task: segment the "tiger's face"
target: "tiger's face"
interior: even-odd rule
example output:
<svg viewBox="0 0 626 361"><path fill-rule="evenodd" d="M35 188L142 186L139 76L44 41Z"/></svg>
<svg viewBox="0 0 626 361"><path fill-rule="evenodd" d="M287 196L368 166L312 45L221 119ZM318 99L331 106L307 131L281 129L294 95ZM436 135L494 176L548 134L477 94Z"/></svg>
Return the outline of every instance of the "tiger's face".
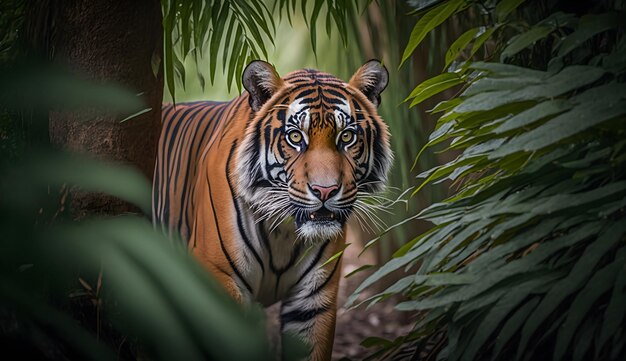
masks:
<svg viewBox="0 0 626 361"><path fill-rule="evenodd" d="M244 85L248 91L250 105L254 113L238 153L237 172L239 193L255 210L260 218L276 225L291 217L295 222L297 235L309 240L322 240L335 238L341 232L346 221L354 211L368 212L363 196L383 189L392 158L387 127L377 114L376 108L380 101L380 93L387 85L388 73L378 61L370 61L358 70L348 84L331 75L311 70L296 71L281 79L270 64L258 61L250 64L244 73Z"/></svg>

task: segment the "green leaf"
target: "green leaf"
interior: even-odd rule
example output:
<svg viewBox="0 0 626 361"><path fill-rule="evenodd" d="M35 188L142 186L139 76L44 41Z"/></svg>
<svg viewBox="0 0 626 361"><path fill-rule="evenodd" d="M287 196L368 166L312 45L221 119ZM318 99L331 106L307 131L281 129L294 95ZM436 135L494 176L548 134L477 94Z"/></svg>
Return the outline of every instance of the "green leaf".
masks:
<svg viewBox="0 0 626 361"><path fill-rule="evenodd" d="M371 268L375 267L375 265L367 264L365 265L363 265L355 269L344 276L344 278L348 278L355 275L356 274Z"/></svg>
<svg viewBox="0 0 626 361"><path fill-rule="evenodd" d="M496 268L511 254L527 247L551 235L553 231L562 220L561 218L550 218L534 226L529 227L526 231L516 235L506 243L499 245L482 254L467 266L467 272L478 274ZM490 233L497 237L501 231L494 229Z"/></svg>
<svg viewBox="0 0 626 361"><path fill-rule="evenodd" d="M232 37L235 33L235 24L236 18L235 16L231 16L226 32L226 37L224 41L224 47L228 49L223 49L223 59L222 57L223 72L227 74L227 67L229 64L228 58L230 54L231 58L234 45L231 41L233 38L233 42L238 40ZM229 85L233 82L227 79Z"/></svg>
<svg viewBox="0 0 626 361"><path fill-rule="evenodd" d="M182 36L182 44L180 48L181 50L181 56L183 62L186 57L189 52L192 36ZM193 10L191 6L188 6L183 8L180 12L180 18L191 19L192 11ZM186 21L181 23L181 31L180 29L181 34L191 34L190 28L191 24L191 21Z"/></svg>
<svg viewBox="0 0 626 361"><path fill-rule="evenodd" d="M412 7L414 12L419 12L437 4L438 4L445 0L413 0L415 1L411 1L409 5Z"/></svg>
<svg viewBox="0 0 626 361"><path fill-rule="evenodd" d="M471 164L475 164L479 161L487 157L483 155L478 155L476 156L470 156L466 157L460 156L455 160L444 165L434 168L434 172L431 173L413 192L411 196L413 196L419 192L423 187L430 183L434 180L450 174L460 167ZM421 173L418 177L422 177Z"/></svg>
<svg viewBox="0 0 626 361"><path fill-rule="evenodd" d="M453 108L462 102L462 99L458 98L454 98L449 100L439 102L435 107L427 111L430 113L436 113L451 110L449 109Z"/></svg>
<svg viewBox="0 0 626 361"><path fill-rule="evenodd" d="M517 309L513 315L509 317L500 330L499 334L495 339L495 344L492 359L492 361L497 359L505 345L506 345L522 326L528 316L534 309L540 301L540 297L534 297Z"/></svg>
<svg viewBox="0 0 626 361"><path fill-rule="evenodd" d="M232 81L234 80L238 61L242 55L241 54L242 49L244 45L244 40L242 39L243 33L243 26L237 26L236 34L234 40L233 39L234 44L231 50L230 57L230 61L229 61L227 78L228 90L230 92Z"/></svg>
<svg viewBox="0 0 626 361"><path fill-rule="evenodd" d="M586 15L581 18L577 29L563 40L559 47L558 57L561 57L566 55L586 41L595 35L618 26L620 23L620 14L612 12L611 13Z"/></svg>
<svg viewBox="0 0 626 361"><path fill-rule="evenodd" d="M461 287L454 291L440 296L434 296L428 299L402 302L396 306L396 309L408 311L413 310L425 310L449 305L456 302L465 301L489 289L499 282L507 278L521 273L528 272L531 268L561 249L571 246L585 239L591 235L596 233L600 226L598 223L592 223L581 227L576 233L558 238L548 243L539 245L536 249L527 256L520 259L514 260L501 267L497 273L489 273L483 276L479 281L472 284Z"/></svg>
<svg viewBox="0 0 626 361"><path fill-rule="evenodd" d="M598 353L603 349L607 341L616 334L618 329L623 325L624 316L626 312L626 308L624 306L626 303L626 264L623 263L621 268L618 273L608 305L604 313L602 321L602 328L596 346L596 359Z"/></svg>
<svg viewBox="0 0 626 361"><path fill-rule="evenodd" d="M460 52L465 49L472 40L478 34L481 29L479 26L474 28L470 29L457 38L451 45L446 53L445 58L445 63L443 69L447 69L450 64L455 60Z"/></svg>
<svg viewBox="0 0 626 361"><path fill-rule="evenodd" d="M587 353L594 339L594 335L601 319L595 317L593 318L587 318L585 322L581 325L580 330L577 334L577 340L575 341L573 353L572 361L579 361L583 360Z"/></svg>
<svg viewBox="0 0 626 361"><path fill-rule="evenodd" d="M442 273L431 273L433 274L423 275L418 274L414 276L413 282L418 285L422 284L430 286L463 285L473 283L478 281L476 275L470 274Z"/></svg>
<svg viewBox="0 0 626 361"><path fill-rule="evenodd" d="M378 337L368 337L360 343L360 345L367 348L376 347L384 347L388 346L392 344L392 342L386 339Z"/></svg>
<svg viewBox="0 0 626 361"><path fill-rule="evenodd" d="M503 22L511 12L512 12L526 0L503 0L498 2L495 9L495 13L497 18L499 22Z"/></svg>
<svg viewBox="0 0 626 361"><path fill-rule="evenodd" d="M500 24L496 24L498 25L488 28L483 31L483 29L481 26L481 31L474 41L469 57L470 59L477 53L480 48L485 42L485 41L489 39L496 30L500 28Z"/></svg>
<svg viewBox="0 0 626 361"><path fill-rule="evenodd" d="M83 190L97 192L103 192L127 201L140 207L146 215L151 213L150 205L151 199L150 185L145 177L137 170L127 166L107 164L83 157L62 152L53 152L49 153L35 153L24 159L21 167L17 167L7 174L4 184L0 184L4 189L3 194L4 201L25 205L31 203L36 204L39 200L32 190L42 188L59 187L65 184L79 187ZM10 188L14 191L6 191Z"/></svg>
<svg viewBox="0 0 626 361"><path fill-rule="evenodd" d="M565 320L563 324L559 329L554 350L554 360L560 360L563 358L575 332L579 330L579 326L597 299L605 293L609 291L618 273L623 270L626 259L626 249L622 249L615 258L614 262L596 272L587 283L587 284L578 294L572 303ZM620 231L626 231L626 227ZM586 251L583 258L587 255Z"/></svg>
<svg viewBox="0 0 626 361"><path fill-rule="evenodd" d="M282 359L286 361L293 361L306 359L311 353L310 345L308 345L297 335L287 332L281 334L281 339Z"/></svg>
<svg viewBox="0 0 626 361"><path fill-rule="evenodd" d="M80 109L96 109L99 113L106 112L137 112L145 107L139 96L116 84L99 84L80 77L64 69L53 66L28 63L0 69L0 105L6 109L23 112L27 109L31 111L44 111L57 110L70 111ZM84 121L94 120L84 113L79 120Z"/></svg>
<svg viewBox="0 0 626 361"><path fill-rule="evenodd" d="M502 51L501 56L502 61L518 53L528 47L532 45L539 40L544 38L554 31L553 27L545 25L533 27L528 31L517 36L512 38L509 42L506 48Z"/></svg>
<svg viewBox="0 0 626 361"><path fill-rule="evenodd" d="M203 359L207 358L224 360L241 359L270 359L263 336L262 324L247 318L256 314L250 310L246 316L238 305L234 304L215 282L207 276L206 272L189 258L183 248L174 248L169 240L163 238L147 221L123 216L113 220L88 222L81 228L61 229L56 237L60 241L49 245L50 251L63 257L78 257L86 265L102 265L108 294L114 296L122 314L125 325L147 345L162 357L182 357L186 359ZM245 349L240 347L240 337L252 338ZM85 231L92 235L88 243L84 242ZM151 302L138 302L148 296ZM160 342L165 337L173 342ZM218 325L229 325L228 330Z"/></svg>
<svg viewBox="0 0 626 361"><path fill-rule="evenodd" d="M143 114L150 112L153 109L151 108L146 108L144 109L139 111L133 114L132 114L121 120L120 119L120 123L123 123L129 120L137 117Z"/></svg>
<svg viewBox="0 0 626 361"><path fill-rule="evenodd" d="M317 19L320 13L324 0L315 0L315 2L311 16L310 21L310 37L313 51L316 55L316 45L317 41L316 32Z"/></svg>
<svg viewBox="0 0 626 361"><path fill-rule="evenodd" d="M562 113L572 108L573 104L567 100L556 99L542 102L535 106L519 113L510 118L493 130L493 133L500 134L513 130L531 125L536 122L545 118Z"/></svg>
<svg viewBox="0 0 626 361"><path fill-rule="evenodd" d="M152 54L151 59L151 66L152 72L155 78L157 78L159 74L161 67L161 56L156 51Z"/></svg>
<svg viewBox="0 0 626 361"><path fill-rule="evenodd" d="M490 110L508 103L518 102L542 99L551 98L564 94L594 82L601 78L606 73L603 69L594 67L584 66L571 66L564 69L560 72L544 80L542 83L511 90L502 90L484 93L479 93L466 99L458 106L454 110L454 112L461 113L475 111L481 111Z"/></svg>
<svg viewBox="0 0 626 361"><path fill-rule="evenodd" d="M439 263L443 261L453 250L470 237L476 237L476 235L488 227L494 220L482 220L464 227L461 231L456 234L441 247L437 252L433 253L431 258L427 261L424 261L420 269L420 271L425 273L435 271L438 267Z"/></svg>
<svg viewBox="0 0 626 361"><path fill-rule="evenodd" d="M185 88L186 80L186 72L184 64L182 62L179 57L175 54L173 57L175 71L178 76L175 80L179 80L181 84L183 89Z"/></svg>
<svg viewBox="0 0 626 361"><path fill-rule="evenodd" d="M427 13L417 22L412 31L408 42L405 48L400 65L401 66L411 55L427 34L442 23L458 10L464 2L463 0L449 0L435 7Z"/></svg>
<svg viewBox="0 0 626 361"><path fill-rule="evenodd" d="M381 294L396 294L402 292L414 283L414 277L412 276L407 276L400 279L383 291Z"/></svg>
<svg viewBox="0 0 626 361"><path fill-rule="evenodd" d="M217 18L217 22L214 25L213 31L211 36L209 48L209 76L212 84L214 83L217 60L219 52L219 46L222 41L224 28L226 27L230 10L229 4L224 4L221 9Z"/></svg>
<svg viewBox="0 0 626 361"><path fill-rule="evenodd" d="M164 31L164 67L165 79L168 91L172 98L173 102L175 102L175 97L176 89L175 91L174 68L174 62L173 57L175 56L172 43L172 36L171 34L173 30L174 16L171 14L170 19L166 18L163 19Z"/></svg>
<svg viewBox="0 0 626 361"><path fill-rule="evenodd" d="M406 243L397 250L392 256L393 258L397 258L402 256L406 254L409 250L413 249L416 243L417 243L422 239L432 233L438 230L437 226L432 228L425 232L414 238L410 241Z"/></svg>
<svg viewBox="0 0 626 361"><path fill-rule="evenodd" d="M254 39L254 43L248 40L248 44L250 49L253 53L256 53L256 48L252 45L256 45L261 51L261 52L266 60L268 57L267 51L265 45L264 40L258 28L255 23L255 20L252 13L246 11L247 7L245 4L245 1L238 1L239 6L245 7L244 9L238 12L239 17L243 18L242 20L244 21L248 32L245 33L246 37L250 34L252 35L252 39ZM237 74L242 74L238 70ZM254 54L258 57L260 55Z"/></svg>
<svg viewBox="0 0 626 361"><path fill-rule="evenodd" d="M571 100L582 100L579 104L570 110L555 117L544 124L530 131L524 133L514 138L504 146L489 155L489 159L496 159L513 153L522 151L526 152L538 150L555 144L567 138L578 134L583 131L607 121L626 114L626 103L623 99L625 90L621 84L615 83L592 89ZM583 95L589 97L606 96L595 101L584 101Z"/></svg>
<svg viewBox="0 0 626 361"><path fill-rule="evenodd" d="M418 85L409 95L404 101L412 100L410 107L412 107L429 98L445 90L462 83L464 79L456 73L444 73L425 81Z"/></svg>
<svg viewBox="0 0 626 361"><path fill-rule="evenodd" d="M530 281L504 288L506 293L488 312L482 319L467 348L463 351L464 356L471 360L475 358L482 346L489 340L491 335L498 329L500 324L505 320L509 314L519 308L519 304L523 302L529 295L536 293L546 285L552 282L559 276L552 273L548 273L544 275L533 275Z"/></svg>
<svg viewBox="0 0 626 361"><path fill-rule="evenodd" d="M493 91L509 91L529 86L542 84L541 79L529 77L506 77L502 78L486 77L475 81L461 94L464 96L470 96Z"/></svg>
<svg viewBox="0 0 626 361"><path fill-rule="evenodd" d="M388 262L365 280L361 284L354 292L352 296L356 296L366 288L377 281L381 278L390 273L402 267L413 260L416 257L423 252L420 248L421 253L418 253L418 251L412 251L401 257L393 259ZM353 302L348 301L346 306L350 306Z"/></svg>
<svg viewBox="0 0 626 361"><path fill-rule="evenodd" d="M524 67L508 64L493 62L475 62L471 64L470 63L469 68L472 69L484 70L492 73L492 76L503 77L522 77L543 78L547 78L549 74L543 71L539 71Z"/></svg>
<svg viewBox="0 0 626 361"><path fill-rule="evenodd" d="M380 268L361 283L349 298L346 303L346 307L350 307L354 302L360 293L383 277L413 261L416 258L428 251L432 244L439 242L442 238L437 238L419 237L420 241L416 243L412 249L402 256L392 259ZM457 226L455 225L445 226L442 232L439 233L440 237L444 237L447 230Z"/></svg>
<svg viewBox="0 0 626 361"><path fill-rule="evenodd" d="M621 240L623 235L626 230L626 223L623 224L617 223L604 231L600 234L597 241L591 243L566 278L556 284L545 296L535 311L528 319L524 326L518 350L517 359L521 357L521 352L525 349L532 336L539 327L558 306L565 298L586 284L597 263L615 244Z"/></svg>
<svg viewBox="0 0 626 361"><path fill-rule="evenodd" d="M321 268L332 262L332 261L341 257L345 250L350 244L351 243L346 243L339 252L338 252L334 254L327 260L321 265L318 267Z"/></svg>

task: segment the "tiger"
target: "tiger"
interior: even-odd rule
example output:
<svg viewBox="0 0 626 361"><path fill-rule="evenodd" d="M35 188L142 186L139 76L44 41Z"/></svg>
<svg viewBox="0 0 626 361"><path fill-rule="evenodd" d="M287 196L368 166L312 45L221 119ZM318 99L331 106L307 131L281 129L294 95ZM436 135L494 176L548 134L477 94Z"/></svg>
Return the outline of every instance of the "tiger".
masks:
<svg viewBox="0 0 626 361"><path fill-rule="evenodd" d="M389 76L386 68L378 60L370 60L357 70L347 83L330 74L311 69L294 71L281 78L271 64L257 59L247 65L242 75L243 93L229 102L201 101L164 105L162 109L162 132L159 142L153 182L153 223L186 241L189 250L235 300L243 304L258 302L265 307L281 301L280 332L294 334L309 344L309 360L330 360L335 330L338 287L342 256L332 258L345 248L347 221L355 211L359 198L383 190L393 158L388 127L377 113L381 92L386 88Z"/></svg>

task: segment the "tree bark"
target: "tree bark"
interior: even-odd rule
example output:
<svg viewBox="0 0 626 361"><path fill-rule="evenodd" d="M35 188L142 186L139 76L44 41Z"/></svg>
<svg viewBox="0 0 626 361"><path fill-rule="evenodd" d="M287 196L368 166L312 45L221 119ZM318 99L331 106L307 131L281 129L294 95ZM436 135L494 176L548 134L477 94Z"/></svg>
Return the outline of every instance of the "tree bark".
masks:
<svg viewBox="0 0 626 361"><path fill-rule="evenodd" d="M89 111L63 112L51 112L49 126L51 142L69 149L89 154L103 160L135 165L150 181L152 178L157 144L161 127L161 107L163 88L162 66L160 61L162 54L162 16L160 2L156 0L136 0L130 1L108 0L69 0L56 5L52 45L52 57L54 62L65 64L78 73L96 82L104 83L115 82L141 95L146 107L153 110L122 123L119 115L99 114L94 117ZM136 210L133 206L112 197L94 193L74 192L72 206L75 216L80 218L88 214L116 214ZM156 76L153 70L153 64L158 64ZM91 116L90 121L83 121L86 116Z"/></svg>

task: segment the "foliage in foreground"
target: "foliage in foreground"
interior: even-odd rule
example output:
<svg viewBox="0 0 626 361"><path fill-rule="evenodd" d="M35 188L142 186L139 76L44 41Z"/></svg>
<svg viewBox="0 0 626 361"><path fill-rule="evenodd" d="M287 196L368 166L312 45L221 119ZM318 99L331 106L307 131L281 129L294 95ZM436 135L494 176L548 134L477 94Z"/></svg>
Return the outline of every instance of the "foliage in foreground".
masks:
<svg viewBox="0 0 626 361"><path fill-rule="evenodd" d="M413 331L395 340L369 339L365 343L379 347L373 358L493 360L570 359L623 360L626 356L626 214L626 158L625 154L626 88L626 39L619 21L624 9L610 2L578 4L577 14L560 11L567 5L551 2L534 2L520 7L515 18L512 11L524 1L507 0L477 4L460 0L442 1L423 11L407 46L405 60L427 33L458 11L486 11L487 24L462 34L448 50L449 70L419 85L407 99L414 105L444 89L461 85L461 94L436 106L432 111L441 115L426 147L448 143L447 149L462 152L455 160L420 174L424 181L415 192L434 182L451 181L455 190L449 198L415 215L434 224L432 229L409 242L358 288L349 302L355 303L360 292L386 275L403 267L407 275L384 291L365 301L376 302L401 293L408 299L396 307L417 317ZM500 54L500 62L454 61L462 53L469 59L490 38L493 42L489 56ZM433 1L416 2L432 5Z"/></svg>
<svg viewBox="0 0 626 361"><path fill-rule="evenodd" d="M255 308L245 311L230 298L187 253L186 249L155 230L147 219L139 215L120 216L108 219L98 218L80 222L72 220L67 211L69 203L68 188L77 187L84 191L105 192L135 204L146 212L150 209L149 184L137 170L106 164L41 145L41 150L25 150L11 158L3 158L0 166L0 336L5 352L35 359L134 359L145 356L156 359L214 360L273 359L267 344L261 310ZM105 111L115 110L128 114L142 108L133 94L112 86L96 86L54 69L35 67L7 67L0 74L0 108L16 117L21 112L41 111L45 109L71 109L88 106ZM300 344L291 344L293 352L286 356L295 358L301 353Z"/></svg>

